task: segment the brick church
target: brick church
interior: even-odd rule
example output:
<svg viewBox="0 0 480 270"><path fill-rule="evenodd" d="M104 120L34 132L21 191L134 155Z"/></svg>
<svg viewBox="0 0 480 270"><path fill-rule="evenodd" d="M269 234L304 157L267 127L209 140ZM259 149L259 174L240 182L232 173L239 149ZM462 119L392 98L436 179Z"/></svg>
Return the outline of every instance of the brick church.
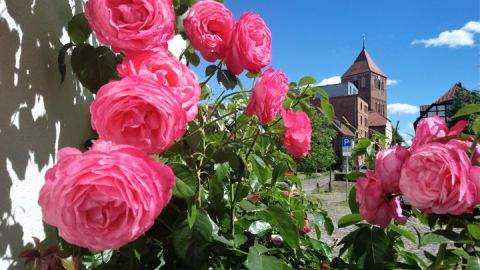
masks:
<svg viewBox="0 0 480 270"><path fill-rule="evenodd" d="M330 101L335 110L335 118L334 125L338 132L340 137L335 140L335 148L341 156L341 137L368 137L373 131L377 131L384 135L391 140L392 134L391 124L387 117L387 75L376 65L364 46L353 63L341 77L341 83L337 84L321 86L330 96Z"/></svg>

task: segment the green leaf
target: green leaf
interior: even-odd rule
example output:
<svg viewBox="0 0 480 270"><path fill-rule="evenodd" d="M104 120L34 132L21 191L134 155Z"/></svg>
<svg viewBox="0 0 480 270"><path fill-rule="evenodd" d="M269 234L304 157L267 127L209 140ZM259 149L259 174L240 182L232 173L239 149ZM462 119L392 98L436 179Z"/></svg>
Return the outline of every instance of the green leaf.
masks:
<svg viewBox="0 0 480 270"><path fill-rule="evenodd" d="M472 128L471 126L473 132L475 133L473 134L479 135L480 133L480 116L477 116L474 120L472 124Z"/></svg>
<svg viewBox="0 0 480 270"><path fill-rule="evenodd" d="M274 168L272 174L272 180L275 182L280 182L284 180L285 178L285 173L288 172L289 168L287 163L285 162L279 162Z"/></svg>
<svg viewBox="0 0 480 270"><path fill-rule="evenodd" d="M324 227L327 233L327 234L331 236L334 230L334 226L332 221L330 217L326 216L325 217L324 215L325 219Z"/></svg>
<svg viewBox="0 0 480 270"><path fill-rule="evenodd" d="M312 89L312 90L323 97L323 98L328 99L329 99L329 96L327 92L326 91L319 87L314 87L310 89Z"/></svg>
<svg viewBox="0 0 480 270"><path fill-rule="evenodd" d="M276 229L277 229L289 246L296 250L299 246L299 230L293 221L289 214L286 213L285 210L277 206L268 206L267 209L256 213L264 220L268 222Z"/></svg>
<svg viewBox="0 0 480 270"><path fill-rule="evenodd" d="M414 243L417 243L416 238L416 236L411 232L407 230L403 229L398 226L394 224L390 224L389 227L392 230L408 239Z"/></svg>
<svg viewBox="0 0 480 270"><path fill-rule="evenodd" d="M309 76L306 76L301 78L298 84L299 87L307 85L315 84L316 82L316 81L313 77Z"/></svg>
<svg viewBox="0 0 480 270"><path fill-rule="evenodd" d="M225 70L218 70L217 73L217 80L220 85L223 89L234 89L237 83L237 80L235 75L228 70L224 69Z"/></svg>
<svg viewBox="0 0 480 270"><path fill-rule="evenodd" d="M248 237L243 234L244 233L240 234L238 234L238 233L234 235L234 243L236 247L238 247L242 245L248 241Z"/></svg>
<svg viewBox="0 0 480 270"><path fill-rule="evenodd" d="M480 224L476 223L472 223L474 224L468 224L467 227L468 231L473 238L477 240L480 240Z"/></svg>
<svg viewBox="0 0 480 270"><path fill-rule="evenodd" d="M177 17L183 15L188 9L189 8L188 5L185 5L183 4L179 6L175 11L175 13Z"/></svg>
<svg viewBox="0 0 480 270"><path fill-rule="evenodd" d="M348 200L348 202L351 213L359 213L359 205L357 201L356 200L356 189L354 185L350 190Z"/></svg>
<svg viewBox="0 0 480 270"><path fill-rule="evenodd" d="M228 162L225 162L221 164L215 164L215 170L216 176L219 181L222 181L229 176L230 172L230 167Z"/></svg>
<svg viewBox="0 0 480 270"><path fill-rule="evenodd" d="M322 109L322 110L329 121L333 121L332 120L334 116L335 115L333 106L331 105L329 101L325 99L321 99L320 102Z"/></svg>
<svg viewBox="0 0 480 270"><path fill-rule="evenodd" d="M76 270L75 263L72 257L68 257L70 258L60 258L63 269L68 270Z"/></svg>
<svg viewBox="0 0 480 270"><path fill-rule="evenodd" d="M81 83L93 93L97 93L100 87L107 83L109 81L113 79L116 72L116 67L118 63L116 56L109 48L102 46L96 48L87 44L83 44L76 47L75 48L72 53L71 60L72 69Z"/></svg>
<svg viewBox="0 0 480 270"><path fill-rule="evenodd" d="M213 227L207 214L203 209L198 209L194 226L190 228L186 220L172 233L172 240L173 246L176 253L184 262L194 267L197 266L202 265L208 256L206 249L212 240Z"/></svg>
<svg viewBox="0 0 480 270"><path fill-rule="evenodd" d="M271 256L261 255L255 247L250 247L247 259L246 265L249 270L287 270L292 268L283 261L275 257Z"/></svg>
<svg viewBox="0 0 480 270"><path fill-rule="evenodd" d="M451 243L451 241L446 237L442 235L435 233L427 233L421 238L420 243L420 247L421 247L432 244L437 245L445 243Z"/></svg>
<svg viewBox="0 0 480 270"><path fill-rule="evenodd" d="M246 77L248 78L252 78L251 79L260 77L262 74L261 70L259 73L255 74L248 72L246 73Z"/></svg>
<svg viewBox="0 0 480 270"><path fill-rule="evenodd" d="M457 118L463 116L470 115L476 113L480 113L480 104L467 104L458 110L456 114L450 118Z"/></svg>
<svg viewBox="0 0 480 270"><path fill-rule="evenodd" d="M187 199L194 196L196 192L197 187L196 186L196 178L194 174L189 167L183 164L179 163L172 163L168 165L173 169L176 179L176 184L172 190L174 196L178 198Z"/></svg>
<svg viewBox="0 0 480 270"><path fill-rule="evenodd" d="M206 99L213 93L209 85L208 84L204 84L201 89L201 91L200 100L204 100Z"/></svg>
<svg viewBox="0 0 480 270"><path fill-rule="evenodd" d="M76 46L72 43L66 43L61 49L58 56L58 63L59 71L61 75L61 84L65 80L66 70L65 58L68 51L68 50L74 46Z"/></svg>
<svg viewBox="0 0 480 270"><path fill-rule="evenodd" d="M352 213L354 214L349 214L341 217L338 221L338 227L341 228L349 226L357 223L362 221L363 220L362 216L358 213Z"/></svg>
<svg viewBox="0 0 480 270"><path fill-rule="evenodd" d="M195 67L199 65L200 61L200 59L197 53L193 51L192 53L190 50L186 50L184 54L188 62L195 66Z"/></svg>
<svg viewBox="0 0 480 270"><path fill-rule="evenodd" d="M205 76L208 77L212 75L216 72L218 68L217 65L209 65L205 70Z"/></svg>
<svg viewBox="0 0 480 270"><path fill-rule="evenodd" d="M312 238L309 238L313 248L318 251L323 255L330 261L332 260L332 249L326 244L325 243Z"/></svg>
<svg viewBox="0 0 480 270"><path fill-rule="evenodd" d="M187 221L190 229L191 228L192 228L195 222L197 213L197 209L195 204L193 205L192 205L191 209L187 214Z"/></svg>
<svg viewBox="0 0 480 270"><path fill-rule="evenodd" d="M262 168L266 168L266 164L262 158L257 155L252 153L251 155L255 161L257 165L258 165Z"/></svg>
<svg viewBox="0 0 480 270"><path fill-rule="evenodd" d="M72 18L68 24L67 29L68 34L71 40L72 41L76 44L81 44L85 42L89 37L92 32L92 31L88 22L84 15L84 13L80 13L72 17Z"/></svg>
<svg viewBox="0 0 480 270"><path fill-rule="evenodd" d="M480 269L480 258L474 256L470 256L468 260L467 266L466 266L465 270L476 270Z"/></svg>
<svg viewBox="0 0 480 270"><path fill-rule="evenodd" d="M249 229L248 227L248 232L255 235L260 234L270 229L271 229L271 225L268 223L264 221L257 220L250 224Z"/></svg>

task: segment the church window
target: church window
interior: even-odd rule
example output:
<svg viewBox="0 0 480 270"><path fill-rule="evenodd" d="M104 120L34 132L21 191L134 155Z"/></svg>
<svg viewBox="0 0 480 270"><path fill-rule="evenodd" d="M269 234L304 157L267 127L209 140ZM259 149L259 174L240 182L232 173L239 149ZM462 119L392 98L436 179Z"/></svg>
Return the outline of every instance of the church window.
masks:
<svg viewBox="0 0 480 270"><path fill-rule="evenodd" d="M361 88L365 88L365 77L362 77L361 80Z"/></svg>

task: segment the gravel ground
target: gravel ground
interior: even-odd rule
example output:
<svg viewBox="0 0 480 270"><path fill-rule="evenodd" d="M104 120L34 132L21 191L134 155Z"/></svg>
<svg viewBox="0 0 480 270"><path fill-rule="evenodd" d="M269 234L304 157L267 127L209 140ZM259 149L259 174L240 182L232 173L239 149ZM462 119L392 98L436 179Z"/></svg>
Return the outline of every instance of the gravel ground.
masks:
<svg viewBox="0 0 480 270"><path fill-rule="evenodd" d="M303 188L306 193L319 198L323 209L327 210L336 228L330 237L323 229L321 239L331 247L337 243L345 236L356 228L355 226L349 226L345 228L337 228L338 219L347 214L351 213L346 200L346 196L345 192L347 183L334 181L332 183L332 192L328 192L328 187L329 177L327 176L315 179L305 180L303 183ZM437 247L433 245L424 247L422 249L418 249L418 244L404 238L405 249L418 255L425 260L423 250L427 250L433 254L437 252ZM430 231L428 227L419 223L415 218L410 218L404 228L416 235L414 228L415 227L421 232L426 232ZM354 184L349 182L348 189ZM335 250L340 250L337 246ZM318 183L319 188L316 187Z"/></svg>

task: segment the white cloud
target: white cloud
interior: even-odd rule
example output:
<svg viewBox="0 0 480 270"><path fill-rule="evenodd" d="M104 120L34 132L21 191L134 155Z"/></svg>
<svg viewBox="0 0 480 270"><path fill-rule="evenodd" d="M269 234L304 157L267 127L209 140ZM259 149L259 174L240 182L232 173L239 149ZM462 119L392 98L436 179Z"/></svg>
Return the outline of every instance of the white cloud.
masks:
<svg viewBox="0 0 480 270"><path fill-rule="evenodd" d="M399 84L400 82L400 80L387 79L387 85L390 86L395 86Z"/></svg>
<svg viewBox="0 0 480 270"><path fill-rule="evenodd" d="M408 123L408 127L410 130L414 130L414 126L413 123Z"/></svg>
<svg viewBox="0 0 480 270"><path fill-rule="evenodd" d="M392 104L388 104L387 108L388 110L388 114L391 115L402 115L415 114L419 112L419 108L416 106L408 104L396 103Z"/></svg>
<svg viewBox="0 0 480 270"><path fill-rule="evenodd" d="M337 84L341 83L341 77L339 76L334 76L332 77L326 78L324 79L319 83L315 86L321 86L328 85Z"/></svg>
<svg viewBox="0 0 480 270"><path fill-rule="evenodd" d="M474 38L474 34L480 33L480 21L471 21L467 23L461 28L457 29L444 31L439 34L438 37L427 39L414 40L411 44L413 45L418 44L422 44L426 47L430 47L447 46L451 48L455 48L459 47L466 46L472 47L475 43Z"/></svg>

